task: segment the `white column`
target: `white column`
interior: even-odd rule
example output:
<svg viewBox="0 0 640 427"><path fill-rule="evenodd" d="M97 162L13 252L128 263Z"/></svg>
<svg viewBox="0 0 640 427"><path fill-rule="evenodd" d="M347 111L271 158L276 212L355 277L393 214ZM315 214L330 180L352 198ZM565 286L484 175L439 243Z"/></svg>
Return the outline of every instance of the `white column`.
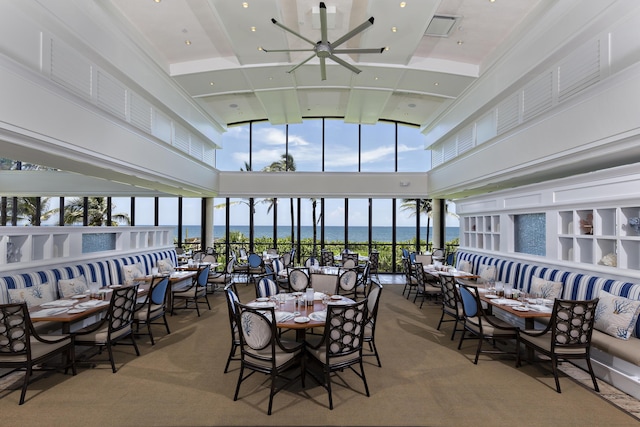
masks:
<svg viewBox="0 0 640 427"><path fill-rule="evenodd" d="M445 236L443 235L445 216L444 208L444 204L442 199L432 199L432 209L431 213L433 228L433 239L432 237L433 244L432 248L443 248L445 244Z"/></svg>
<svg viewBox="0 0 640 427"><path fill-rule="evenodd" d="M202 247L205 248L209 246L213 246L214 226L214 198L205 198L205 224L202 225L205 227L205 241Z"/></svg>

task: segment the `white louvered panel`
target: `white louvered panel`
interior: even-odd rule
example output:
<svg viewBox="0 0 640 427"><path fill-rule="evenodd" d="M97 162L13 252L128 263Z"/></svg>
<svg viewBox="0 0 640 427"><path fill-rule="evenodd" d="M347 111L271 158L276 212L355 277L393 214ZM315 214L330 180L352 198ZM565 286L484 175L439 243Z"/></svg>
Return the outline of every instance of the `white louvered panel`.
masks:
<svg viewBox="0 0 640 427"><path fill-rule="evenodd" d="M457 135L457 151L459 155L473 148L474 144L474 125L472 124L462 129Z"/></svg>
<svg viewBox="0 0 640 427"><path fill-rule="evenodd" d="M515 93L498 105L496 109L497 119L497 134L499 135L517 126L519 122L519 94Z"/></svg>
<svg viewBox="0 0 640 427"><path fill-rule="evenodd" d="M157 110L153 109L152 112L153 116L152 127L152 133L154 136L167 143L170 144L172 143L172 121L165 115Z"/></svg>
<svg viewBox="0 0 640 427"><path fill-rule="evenodd" d="M174 132L173 145L180 150L188 154L190 153L189 144L190 140L190 136L188 131L182 126L178 124L174 124Z"/></svg>
<svg viewBox="0 0 640 427"><path fill-rule="evenodd" d="M205 145L203 150L203 157L202 159L205 164L215 167L216 151L214 148Z"/></svg>
<svg viewBox="0 0 640 427"><path fill-rule="evenodd" d="M441 143L440 145L434 146L431 150L432 154L431 156L432 168L437 166L443 164L443 149Z"/></svg>
<svg viewBox="0 0 640 427"><path fill-rule="evenodd" d="M75 51L69 47L58 41L51 39L51 79L61 85L77 94L90 100L91 95L92 73L92 67L90 62Z"/></svg>
<svg viewBox="0 0 640 427"><path fill-rule="evenodd" d="M150 103L135 93L131 93L130 100L130 113L129 117L131 124L150 134L152 133L152 107Z"/></svg>
<svg viewBox="0 0 640 427"><path fill-rule="evenodd" d="M577 93L596 83L600 80L600 44L599 40L594 40L578 49L558 65L558 74L559 102L563 101Z"/></svg>
<svg viewBox="0 0 640 427"><path fill-rule="evenodd" d="M97 105L106 111L124 120L126 119L126 103L127 91L125 87L119 82L98 69L97 76Z"/></svg>
<svg viewBox="0 0 640 427"><path fill-rule="evenodd" d="M551 108L553 100L553 75L550 70L535 79L526 86L524 88L522 92L523 96L523 123Z"/></svg>
<svg viewBox="0 0 640 427"><path fill-rule="evenodd" d="M199 160L203 160L203 153L204 145L201 139L192 134L190 136L190 155Z"/></svg>
<svg viewBox="0 0 640 427"><path fill-rule="evenodd" d="M451 160L456 157L457 153L456 146L456 138L454 137L447 140L443 143L443 158L444 162Z"/></svg>

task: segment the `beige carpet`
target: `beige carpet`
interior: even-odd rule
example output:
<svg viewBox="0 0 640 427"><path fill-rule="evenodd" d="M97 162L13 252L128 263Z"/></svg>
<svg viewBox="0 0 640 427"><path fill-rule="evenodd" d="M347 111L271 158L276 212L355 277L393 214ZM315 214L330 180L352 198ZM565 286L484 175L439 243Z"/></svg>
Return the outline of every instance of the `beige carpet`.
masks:
<svg viewBox="0 0 640 427"><path fill-rule="evenodd" d="M440 312L439 306L426 304L422 311L401 296L402 286L388 284L383 292L379 316L378 342L383 368L373 365L374 358L367 358L366 372L372 397L364 396L361 381L351 372L340 375L353 389L340 386L334 388L334 411L329 411L326 391L309 379L305 391L299 387L283 391L274 398L273 416L266 416L269 381L258 373L242 385L239 401L233 402L233 395L238 373L236 361L227 375L222 373L229 348L229 335L226 306L220 293L212 297L213 310L204 312L200 319L193 311L182 311L171 319L172 335L165 336L159 328L156 346L151 347L146 338L140 338L142 356L135 357L130 347L121 346L116 349L116 360L120 370L113 375L107 363L99 363L96 369L80 368L76 377L56 373L47 375L30 385L25 405L18 406L19 391L6 390L0 393L0 409L3 425L40 426L170 426L257 425L408 426L538 426L559 424L569 426L637 426L639 421L570 378L561 378L562 394L555 393L553 377L545 366L528 365L515 369L513 357L482 356L478 365L471 364L476 342L467 340L461 352L455 348L458 343L449 340L451 324L445 324L440 332L435 329ZM253 290L240 284L241 300L251 299Z"/></svg>

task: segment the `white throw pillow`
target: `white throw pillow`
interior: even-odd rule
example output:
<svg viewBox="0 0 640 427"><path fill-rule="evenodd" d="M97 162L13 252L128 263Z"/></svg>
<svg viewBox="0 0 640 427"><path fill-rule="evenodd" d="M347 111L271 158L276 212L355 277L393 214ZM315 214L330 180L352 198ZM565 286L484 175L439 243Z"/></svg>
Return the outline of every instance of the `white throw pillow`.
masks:
<svg viewBox="0 0 640 427"><path fill-rule="evenodd" d="M122 267L122 271L125 285L131 285L135 279L141 278L145 276L142 265L139 263L136 264L126 265Z"/></svg>
<svg viewBox="0 0 640 427"><path fill-rule="evenodd" d="M36 285L26 288L12 289L8 289L9 303L18 303L25 302L29 308L40 305L47 302L53 301L56 298L52 295L51 286L47 283Z"/></svg>
<svg viewBox="0 0 640 427"><path fill-rule="evenodd" d="M611 294L605 291L601 290L599 294L599 301L596 309L595 324L595 329L622 340L627 340L631 337L636 325L637 318L640 308L640 301L634 300Z"/></svg>
<svg viewBox="0 0 640 427"><path fill-rule="evenodd" d="M79 277L68 279L64 279L58 280L58 288L61 298L70 298L71 296L83 293L89 289L86 279L84 275L77 276Z"/></svg>
<svg viewBox="0 0 640 427"><path fill-rule="evenodd" d="M496 267L492 265L483 264L479 266L478 274L480 277L480 282L483 283L489 282L491 280L496 280Z"/></svg>
<svg viewBox="0 0 640 427"><path fill-rule="evenodd" d="M174 266L171 260L167 258L159 260L158 259L156 266L158 269L158 273L163 274L170 274L174 272Z"/></svg>
<svg viewBox="0 0 640 427"><path fill-rule="evenodd" d="M470 262L465 260L461 260L458 264L458 270L468 273L471 273L472 271L472 266Z"/></svg>
<svg viewBox="0 0 640 427"><path fill-rule="evenodd" d="M563 284L562 282L555 282L547 280L537 277L533 277L531 283L530 292L535 295L538 294L543 298L552 300L561 297Z"/></svg>

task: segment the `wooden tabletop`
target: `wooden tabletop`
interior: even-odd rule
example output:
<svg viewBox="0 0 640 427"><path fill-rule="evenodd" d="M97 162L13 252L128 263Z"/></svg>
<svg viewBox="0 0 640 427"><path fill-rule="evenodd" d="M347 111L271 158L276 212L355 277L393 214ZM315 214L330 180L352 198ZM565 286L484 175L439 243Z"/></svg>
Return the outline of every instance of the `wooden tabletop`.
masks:
<svg viewBox="0 0 640 427"><path fill-rule="evenodd" d="M497 298L487 298L485 293L481 293L480 296L481 300L486 302L492 306L492 307L496 307L509 313L517 317L525 319L551 317L551 310L547 311L542 311L531 309L527 311L523 311L515 310L512 305L500 304L496 302Z"/></svg>
<svg viewBox="0 0 640 427"><path fill-rule="evenodd" d="M301 313L297 317L310 317L310 313L317 312L326 311L327 307L321 300L314 300L313 306L298 307L295 303L297 301L289 296L282 304L276 302L274 309L277 312L288 312L290 313L297 312ZM309 322L303 323L299 323L294 320L294 318L292 318L283 322L276 322L276 326L279 328L292 329L308 329L325 325L325 320L314 320L310 318ZM345 300L352 302L349 298L342 298ZM255 300L250 303L258 302ZM291 294L283 294L287 296Z"/></svg>

